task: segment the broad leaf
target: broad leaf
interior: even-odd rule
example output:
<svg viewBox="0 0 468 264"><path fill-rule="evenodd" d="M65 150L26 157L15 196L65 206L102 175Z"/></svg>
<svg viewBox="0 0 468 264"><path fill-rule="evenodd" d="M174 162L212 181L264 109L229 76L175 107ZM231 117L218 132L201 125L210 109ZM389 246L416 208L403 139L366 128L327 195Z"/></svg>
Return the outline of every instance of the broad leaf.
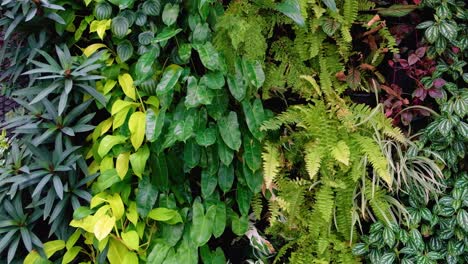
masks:
<svg viewBox="0 0 468 264"><path fill-rule="evenodd" d="M226 145L233 150L239 151L241 144L241 136L237 115L235 112L231 111L228 115L222 118L218 121L218 126L221 137Z"/></svg>

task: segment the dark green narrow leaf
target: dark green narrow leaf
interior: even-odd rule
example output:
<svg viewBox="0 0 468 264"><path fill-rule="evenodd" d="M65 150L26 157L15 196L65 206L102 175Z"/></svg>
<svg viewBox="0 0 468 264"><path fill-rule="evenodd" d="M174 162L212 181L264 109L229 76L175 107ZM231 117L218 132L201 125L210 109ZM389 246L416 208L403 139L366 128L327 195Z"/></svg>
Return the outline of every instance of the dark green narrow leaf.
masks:
<svg viewBox="0 0 468 264"><path fill-rule="evenodd" d="M228 166L221 164L218 171L218 184L221 190L225 193L226 193L230 190L233 184L234 180L234 168L232 164Z"/></svg>

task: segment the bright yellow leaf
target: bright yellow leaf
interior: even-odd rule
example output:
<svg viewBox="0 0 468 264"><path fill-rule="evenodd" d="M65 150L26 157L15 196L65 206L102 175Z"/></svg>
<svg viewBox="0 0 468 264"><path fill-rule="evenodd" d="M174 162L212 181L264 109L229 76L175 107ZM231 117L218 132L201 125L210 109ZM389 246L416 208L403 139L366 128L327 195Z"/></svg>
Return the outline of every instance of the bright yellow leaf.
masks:
<svg viewBox="0 0 468 264"><path fill-rule="evenodd" d="M100 43L95 43L90 45L84 49L83 53L86 57L90 57L93 54L99 49L100 49L105 47L106 49L108 47L104 44Z"/></svg>
<svg viewBox="0 0 468 264"><path fill-rule="evenodd" d="M142 144L144 139L146 127L146 117L145 113L141 112L137 112L133 113L130 118L128 123L130 132L130 139L132 144L136 151L137 150L138 150Z"/></svg>
<svg viewBox="0 0 468 264"><path fill-rule="evenodd" d="M112 210L113 215L115 218L115 220L117 220L121 219L125 211L123 202L119 194L116 193L111 196L110 194L107 198L107 201L109 204Z"/></svg>
<svg viewBox="0 0 468 264"><path fill-rule="evenodd" d="M334 146L331 153L332 155L335 159L336 160L342 163L347 166L349 165L350 151L350 150L347 144L343 141L339 141L336 146Z"/></svg>
<svg viewBox="0 0 468 264"><path fill-rule="evenodd" d="M113 121L112 118L109 118L101 122L100 133L101 136L105 134L112 126Z"/></svg>
<svg viewBox="0 0 468 264"><path fill-rule="evenodd" d="M118 76L118 81L125 95L134 100L136 100L136 93L134 85L133 79L130 74L126 73Z"/></svg>
<svg viewBox="0 0 468 264"><path fill-rule="evenodd" d="M114 168L114 165L113 158L109 156L105 156L102 160L100 164L100 172L102 173L106 171Z"/></svg>
<svg viewBox="0 0 468 264"><path fill-rule="evenodd" d="M105 95L110 92L117 83L117 81L111 79L107 79L107 80L103 88L103 94Z"/></svg>
<svg viewBox="0 0 468 264"><path fill-rule="evenodd" d="M94 226L93 232L96 238L100 241L102 240L109 235L111 231L115 224L116 220L114 216L111 217L107 215L103 215L97 220L95 225Z"/></svg>
<svg viewBox="0 0 468 264"><path fill-rule="evenodd" d="M107 19L109 20L95 20L91 22L90 27L90 33L95 32L97 32L98 35L101 40L103 40L105 33L106 30L110 29L111 23L111 19Z"/></svg>
<svg viewBox="0 0 468 264"><path fill-rule="evenodd" d="M122 153L117 157L116 164L116 169L117 173L121 179L122 180L123 180L128 171L129 165L129 159L130 153L128 152L124 153Z"/></svg>
<svg viewBox="0 0 468 264"><path fill-rule="evenodd" d="M122 239L125 244L129 248L133 250L138 250L139 246L139 237L136 231L132 230L130 231L121 233Z"/></svg>
<svg viewBox="0 0 468 264"><path fill-rule="evenodd" d="M126 216L129 221L135 225L137 225L138 221L138 216L137 207L135 202L130 202L130 204L127 209Z"/></svg>

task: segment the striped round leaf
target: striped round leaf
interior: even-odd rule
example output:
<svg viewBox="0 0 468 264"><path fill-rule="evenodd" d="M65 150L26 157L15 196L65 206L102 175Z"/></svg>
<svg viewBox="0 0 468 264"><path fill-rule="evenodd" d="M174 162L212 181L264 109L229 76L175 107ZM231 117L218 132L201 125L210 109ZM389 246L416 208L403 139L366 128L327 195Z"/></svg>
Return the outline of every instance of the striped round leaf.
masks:
<svg viewBox="0 0 468 264"><path fill-rule="evenodd" d="M117 46L117 54L122 62L124 62L128 60L133 54L134 50L133 46L131 42L127 40L126 40L122 42Z"/></svg>
<svg viewBox="0 0 468 264"><path fill-rule="evenodd" d="M152 16L157 16L160 14L161 8L161 4L159 0L148 0L144 2L141 8L143 12L147 15Z"/></svg>
<svg viewBox="0 0 468 264"><path fill-rule="evenodd" d="M434 43L439 36L439 27L437 25L433 25L429 27L428 27L426 31L425 32L425 36L427 40L431 43Z"/></svg>
<svg viewBox="0 0 468 264"><path fill-rule="evenodd" d="M451 23L447 22L443 23L442 22L439 26L440 33L446 38L453 41L456 40L457 34L457 26Z"/></svg>
<svg viewBox="0 0 468 264"><path fill-rule="evenodd" d="M95 16L97 20L103 20L108 19L111 17L112 13L112 7L109 3L105 2L100 2L96 4L94 11L94 16Z"/></svg>
<svg viewBox="0 0 468 264"><path fill-rule="evenodd" d="M139 86L146 94L150 95L154 95L156 94L156 90L158 82L156 80L152 79L148 79L140 84Z"/></svg>
<svg viewBox="0 0 468 264"><path fill-rule="evenodd" d="M140 55L142 55L150 50L149 46L141 45L138 48L137 53Z"/></svg>
<svg viewBox="0 0 468 264"><path fill-rule="evenodd" d="M118 15L126 18L129 24L129 27L131 27L135 21L136 20L136 16L135 12L132 11L127 9L123 11Z"/></svg>
<svg viewBox="0 0 468 264"><path fill-rule="evenodd" d="M138 37L138 40L141 45L149 45L154 37L154 32L149 31L145 31L145 32L140 33Z"/></svg>
<svg viewBox="0 0 468 264"><path fill-rule="evenodd" d="M128 20L124 17L120 16L118 16L112 19L111 27L111 30L114 35L119 38L122 38L126 36L129 28L129 24Z"/></svg>
<svg viewBox="0 0 468 264"><path fill-rule="evenodd" d="M140 11L138 11L137 13L136 11L136 16L135 23L136 25L141 26L145 25L147 20L147 15L144 13Z"/></svg>

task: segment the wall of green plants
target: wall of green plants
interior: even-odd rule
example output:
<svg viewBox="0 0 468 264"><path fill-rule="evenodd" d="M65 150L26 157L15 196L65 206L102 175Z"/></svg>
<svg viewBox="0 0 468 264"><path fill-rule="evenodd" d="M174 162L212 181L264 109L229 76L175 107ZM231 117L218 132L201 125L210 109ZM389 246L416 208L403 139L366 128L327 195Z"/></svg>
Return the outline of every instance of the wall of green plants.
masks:
<svg viewBox="0 0 468 264"><path fill-rule="evenodd" d="M464 164L468 129L466 120L468 97L466 91L466 11L463 3L455 1L407 1L333 0L250 0L228 1L202 0L50 0L46 1L2 0L0 6L0 89L20 105L1 125L4 152L0 166L0 262L11 263L342 263L462 263L468 260L467 212L468 178ZM420 42L409 52L394 25L411 24L412 17L432 18L417 25ZM391 69L404 72L417 83L412 88L389 78ZM415 133L407 126L426 113L432 113L423 129ZM368 105L358 103L361 96Z"/></svg>

